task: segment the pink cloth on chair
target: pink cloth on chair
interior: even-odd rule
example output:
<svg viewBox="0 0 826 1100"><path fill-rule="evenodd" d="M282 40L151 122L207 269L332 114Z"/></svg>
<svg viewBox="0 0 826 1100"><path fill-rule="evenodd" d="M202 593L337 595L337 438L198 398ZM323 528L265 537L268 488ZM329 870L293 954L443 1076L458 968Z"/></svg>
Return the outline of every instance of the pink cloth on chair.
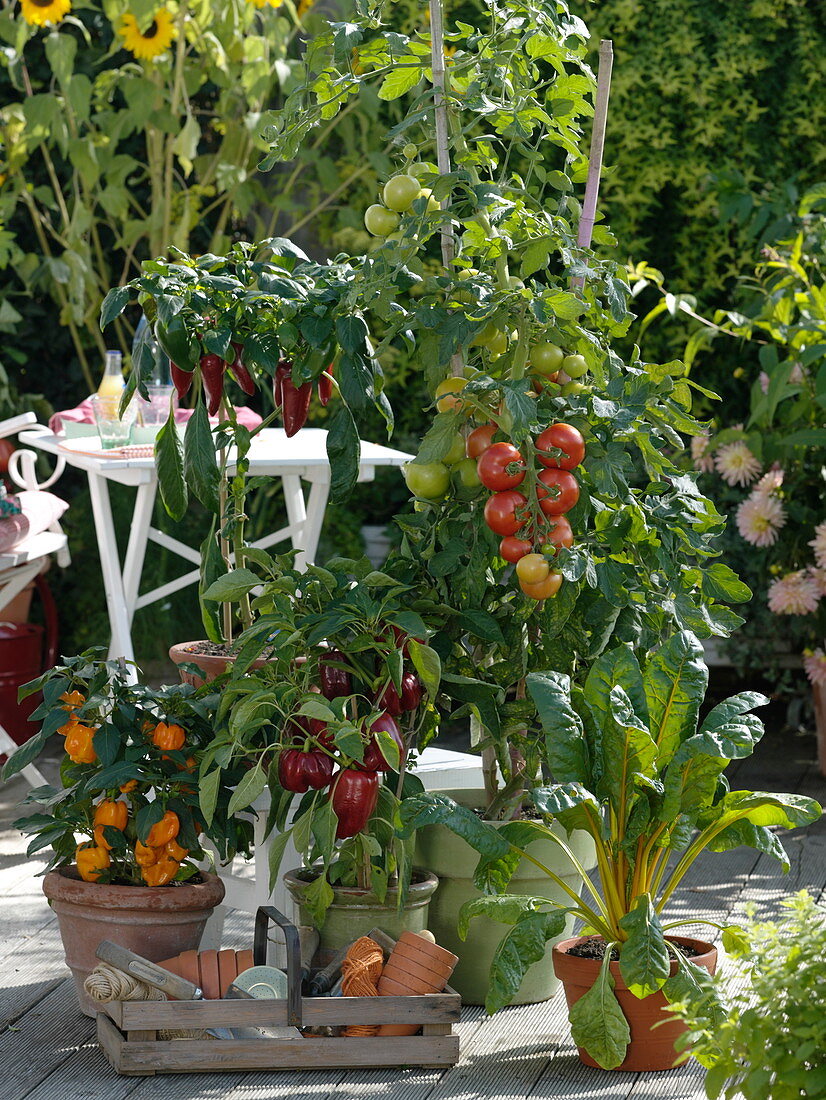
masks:
<svg viewBox="0 0 826 1100"><path fill-rule="evenodd" d="M49 421L49 429L57 435L61 430L64 421L78 423L91 424L95 423L91 402L88 397L77 408L54 413ZM262 418L252 410L245 406L236 407L236 413L239 424L250 430L257 428L262 422ZM193 410L189 409L177 409L175 415L177 423L184 423L192 416ZM210 417L210 424L218 424L218 417Z"/></svg>

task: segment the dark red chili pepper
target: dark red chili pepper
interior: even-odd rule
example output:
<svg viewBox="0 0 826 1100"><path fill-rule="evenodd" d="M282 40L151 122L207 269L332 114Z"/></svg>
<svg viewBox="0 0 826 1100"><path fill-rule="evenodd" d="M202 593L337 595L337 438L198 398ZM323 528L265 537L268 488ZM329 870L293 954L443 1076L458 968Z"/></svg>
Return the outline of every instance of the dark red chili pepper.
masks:
<svg viewBox="0 0 826 1100"><path fill-rule="evenodd" d="M351 769L342 769L333 781L331 792L331 805L338 819L336 838L342 839L356 835L364 829L376 807L379 789L379 780L376 772Z"/></svg>
<svg viewBox="0 0 826 1100"><path fill-rule="evenodd" d="M417 709L422 700L423 694L423 688L421 682L418 677L414 672L408 672L403 675L401 687L400 699L401 709L404 711L409 711Z"/></svg>
<svg viewBox="0 0 826 1100"><path fill-rule="evenodd" d="M372 737L365 749L363 761L361 767L368 771L375 772L379 771L383 772L391 770L391 765L385 760L376 738ZM386 713L376 720L370 728L372 733L379 731L387 731L399 747L400 761L404 759L405 753L404 741L398 726L393 717Z"/></svg>
<svg viewBox="0 0 826 1100"><path fill-rule="evenodd" d="M290 375L286 375L282 381L282 420L286 436L292 438L305 424L308 416L310 401L312 393L312 384L308 382L302 383L298 388L294 384Z"/></svg>
<svg viewBox="0 0 826 1100"><path fill-rule="evenodd" d="M279 783L285 790L297 793L306 793L310 788L318 790L328 787L333 773L333 760L325 754L318 752L304 752L296 748L283 749L279 757L278 768Z"/></svg>
<svg viewBox="0 0 826 1100"><path fill-rule="evenodd" d="M338 668L325 662L319 664L319 678L322 695L329 700L350 695L352 692L350 675L346 669ZM345 663L344 655L336 650L329 650L326 654L326 660Z"/></svg>
<svg viewBox="0 0 826 1100"><path fill-rule="evenodd" d="M242 359L243 349L243 345L231 340L230 345L235 352L235 357L233 361L230 365L230 370L236 381L242 390L249 396L255 395L256 389L256 384L249 371L243 363Z"/></svg>
<svg viewBox="0 0 826 1100"><path fill-rule="evenodd" d="M220 356L213 354L206 354L200 360L201 374L208 403L208 412L210 416L215 416L219 410L223 394L226 363Z"/></svg>
<svg viewBox="0 0 826 1100"><path fill-rule="evenodd" d="M193 371L187 371L180 367L175 363L170 360L171 377L177 393L178 399L181 400L186 396L191 386L193 378Z"/></svg>
<svg viewBox="0 0 826 1100"><path fill-rule="evenodd" d="M273 381L273 397L276 408L281 408L283 404L283 381L285 377L289 377L291 373L291 362L283 359L279 361Z"/></svg>
<svg viewBox="0 0 826 1100"><path fill-rule="evenodd" d="M310 718L308 724L310 733L321 745L330 750L334 749L334 736L329 730L326 722L314 718Z"/></svg>
<svg viewBox="0 0 826 1100"><path fill-rule="evenodd" d="M392 682L387 684L384 690L375 700L376 707L381 709L393 716L397 716L401 714L403 708L401 702L399 693Z"/></svg>
<svg viewBox="0 0 826 1100"><path fill-rule="evenodd" d="M326 373L321 375L318 379L317 384L317 391L320 404L324 407L328 404L333 392L333 384L332 380L333 372L333 364L329 364Z"/></svg>

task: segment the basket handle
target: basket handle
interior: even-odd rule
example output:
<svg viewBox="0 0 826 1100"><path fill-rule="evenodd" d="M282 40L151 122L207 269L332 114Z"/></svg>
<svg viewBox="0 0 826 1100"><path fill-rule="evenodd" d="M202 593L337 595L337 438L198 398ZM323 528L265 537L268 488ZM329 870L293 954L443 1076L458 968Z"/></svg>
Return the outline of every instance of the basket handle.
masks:
<svg viewBox="0 0 826 1100"><path fill-rule="evenodd" d="M257 909L255 922L253 955L255 965L266 965L269 920L280 927L284 935L287 959L287 975L288 985L287 1000L288 1024L299 1028L303 1027L302 1018L302 973L300 939L298 928L273 906L262 906Z"/></svg>

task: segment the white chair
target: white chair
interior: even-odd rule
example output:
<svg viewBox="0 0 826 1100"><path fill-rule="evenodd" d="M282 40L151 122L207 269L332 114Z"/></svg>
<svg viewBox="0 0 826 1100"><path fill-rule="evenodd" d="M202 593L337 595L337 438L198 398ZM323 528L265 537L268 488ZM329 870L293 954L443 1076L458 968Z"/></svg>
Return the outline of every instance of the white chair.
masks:
<svg viewBox="0 0 826 1100"><path fill-rule="evenodd" d="M67 538L56 521L49 529L31 537L25 538L15 547L0 556L0 621L5 607L44 570L50 557L54 556L61 567L70 565ZM62 472L65 464L63 459L58 459L55 471L45 482L38 483L36 471L37 456L32 451L17 449L10 456L8 469L9 477L19 488L29 490L46 489L52 486ZM0 422L0 439L10 437L36 423L36 416L31 412ZM12 754L18 747L0 721L0 753ZM22 769L23 775L32 786L39 786L47 782L41 772L31 764Z"/></svg>
<svg viewBox="0 0 826 1100"><path fill-rule="evenodd" d="M237 860L226 866L216 868L225 886L226 892L223 904L215 910L207 925L201 941L201 949L220 947L226 909L231 908L254 914L260 905L273 905L288 916L293 916L293 902L280 878L271 895L269 888L269 849L274 837L263 838L270 803L269 793L265 792L254 805L254 853L252 861ZM483 786L481 756L433 747L423 751L414 771L428 791L475 788ZM281 864L283 871L300 865L300 858L291 840L286 845Z"/></svg>

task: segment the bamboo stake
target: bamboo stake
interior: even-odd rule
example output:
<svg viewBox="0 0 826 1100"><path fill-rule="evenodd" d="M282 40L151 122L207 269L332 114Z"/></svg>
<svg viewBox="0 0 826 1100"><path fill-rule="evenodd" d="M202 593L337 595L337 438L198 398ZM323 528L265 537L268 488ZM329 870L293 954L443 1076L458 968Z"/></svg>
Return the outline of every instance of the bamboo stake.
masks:
<svg viewBox="0 0 826 1100"><path fill-rule="evenodd" d="M602 166L613 59L612 40L602 40L600 44L597 88L591 144L589 154L589 164L583 208L578 229L577 244L582 248L590 248L595 219ZM571 283L572 289L581 289L584 285L584 275L572 277Z"/></svg>
<svg viewBox="0 0 826 1100"><path fill-rule="evenodd" d="M431 35L431 69L434 94L435 132L438 169L441 175L448 175L451 171L447 106L445 95L446 83L446 72L444 48L444 28L442 0L429 0ZM444 223L440 230L442 258L446 273L450 274L455 256L455 240L450 223ZM451 361L451 375L461 377L464 373L464 362L461 354L454 354ZM440 201L443 211L450 203L446 197Z"/></svg>

